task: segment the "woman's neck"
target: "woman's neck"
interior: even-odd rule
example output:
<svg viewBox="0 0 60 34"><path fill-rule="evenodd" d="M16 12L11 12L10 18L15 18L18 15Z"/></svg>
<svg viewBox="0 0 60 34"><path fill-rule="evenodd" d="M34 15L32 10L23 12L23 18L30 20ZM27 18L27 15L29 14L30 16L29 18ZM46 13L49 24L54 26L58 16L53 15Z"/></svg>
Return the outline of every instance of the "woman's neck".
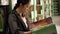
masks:
<svg viewBox="0 0 60 34"><path fill-rule="evenodd" d="M16 10L19 15L23 17L25 16L22 11L21 8L17 8Z"/></svg>
<svg viewBox="0 0 60 34"><path fill-rule="evenodd" d="M21 8L17 8L16 10L18 14L22 13L22 12Z"/></svg>

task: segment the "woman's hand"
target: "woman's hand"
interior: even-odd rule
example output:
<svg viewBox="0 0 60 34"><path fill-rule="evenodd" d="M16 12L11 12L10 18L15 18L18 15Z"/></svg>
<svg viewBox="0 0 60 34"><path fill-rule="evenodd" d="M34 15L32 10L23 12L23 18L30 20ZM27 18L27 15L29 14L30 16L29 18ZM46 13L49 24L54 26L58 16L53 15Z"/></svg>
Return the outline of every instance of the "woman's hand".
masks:
<svg viewBox="0 0 60 34"><path fill-rule="evenodd" d="M31 34L31 31L26 31L28 32L24 32L24 34Z"/></svg>

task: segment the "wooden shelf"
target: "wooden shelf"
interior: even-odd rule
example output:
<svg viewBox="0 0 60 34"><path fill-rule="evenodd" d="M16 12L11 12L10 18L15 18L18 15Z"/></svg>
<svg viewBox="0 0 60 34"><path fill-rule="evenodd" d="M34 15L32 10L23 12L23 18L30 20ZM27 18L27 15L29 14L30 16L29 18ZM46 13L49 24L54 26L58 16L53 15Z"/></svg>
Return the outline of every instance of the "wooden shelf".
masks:
<svg viewBox="0 0 60 34"><path fill-rule="evenodd" d="M0 5L0 7L5 7L10 5Z"/></svg>
<svg viewBox="0 0 60 34"><path fill-rule="evenodd" d="M39 4L35 5L38 6L42 6Z"/></svg>

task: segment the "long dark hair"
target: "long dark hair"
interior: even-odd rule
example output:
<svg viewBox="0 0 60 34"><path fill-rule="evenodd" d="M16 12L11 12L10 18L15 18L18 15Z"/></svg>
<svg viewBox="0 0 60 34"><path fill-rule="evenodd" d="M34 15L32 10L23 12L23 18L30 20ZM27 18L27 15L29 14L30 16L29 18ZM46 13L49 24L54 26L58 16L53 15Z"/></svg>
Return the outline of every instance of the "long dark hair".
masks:
<svg viewBox="0 0 60 34"><path fill-rule="evenodd" d="M19 7L20 3L23 5L27 4L31 1L29 0L17 0L17 2L13 10L16 10L17 7Z"/></svg>

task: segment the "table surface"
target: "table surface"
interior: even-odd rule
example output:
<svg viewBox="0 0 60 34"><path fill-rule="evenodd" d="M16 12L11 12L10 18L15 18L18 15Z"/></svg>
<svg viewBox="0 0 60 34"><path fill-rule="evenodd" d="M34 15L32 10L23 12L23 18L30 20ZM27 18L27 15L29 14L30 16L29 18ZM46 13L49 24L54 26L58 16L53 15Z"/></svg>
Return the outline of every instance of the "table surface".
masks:
<svg viewBox="0 0 60 34"><path fill-rule="evenodd" d="M52 25L46 26L44 27L36 30L32 30L32 34L57 34L56 28L54 24L50 24Z"/></svg>

